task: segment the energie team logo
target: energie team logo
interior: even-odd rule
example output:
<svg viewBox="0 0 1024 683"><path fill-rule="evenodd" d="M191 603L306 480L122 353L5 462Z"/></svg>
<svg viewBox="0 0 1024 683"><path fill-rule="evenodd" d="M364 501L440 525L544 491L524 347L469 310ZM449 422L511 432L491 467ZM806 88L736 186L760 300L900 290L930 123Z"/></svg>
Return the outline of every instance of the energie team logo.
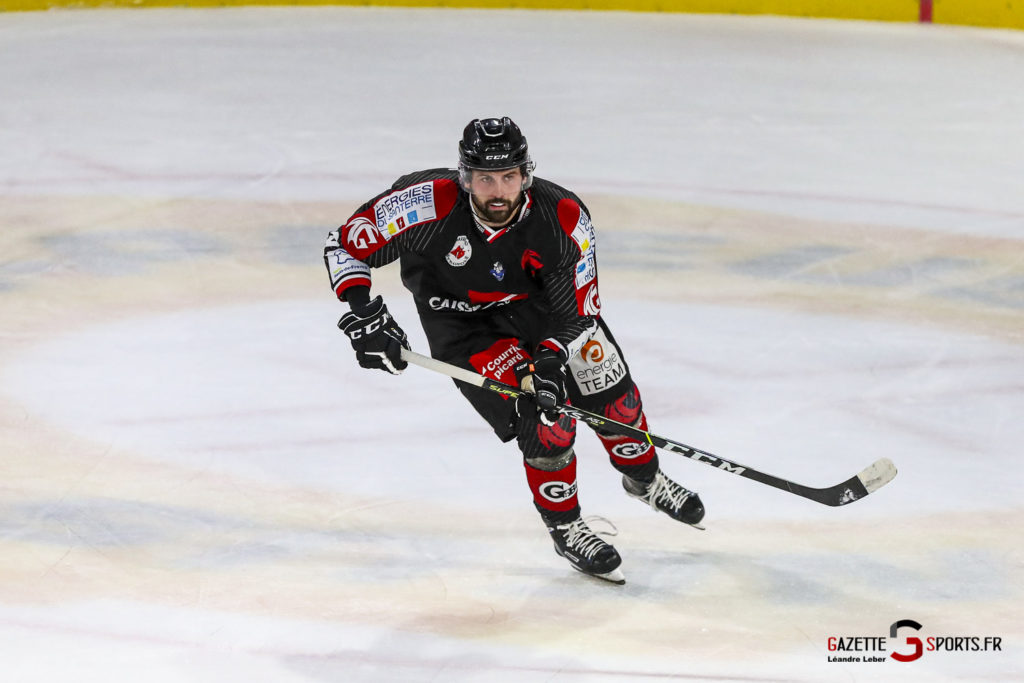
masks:
<svg viewBox="0 0 1024 683"><path fill-rule="evenodd" d="M593 337L584 344L578 356L571 359L568 367L583 395L591 395L610 388L626 377L627 370L618 350L600 329Z"/></svg>

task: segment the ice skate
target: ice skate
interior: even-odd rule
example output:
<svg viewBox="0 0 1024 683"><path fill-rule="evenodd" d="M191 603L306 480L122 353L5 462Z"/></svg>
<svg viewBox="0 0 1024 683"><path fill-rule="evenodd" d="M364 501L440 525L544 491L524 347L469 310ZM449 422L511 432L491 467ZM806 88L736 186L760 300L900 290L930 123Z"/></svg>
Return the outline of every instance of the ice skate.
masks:
<svg viewBox="0 0 1024 683"><path fill-rule="evenodd" d="M625 583L625 578L620 569L621 558L613 546L607 543L591 529L581 517L568 523L547 527L553 539L556 553L567 559L574 568L583 573L620 585Z"/></svg>
<svg viewBox="0 0 1024 683"><path fill-rule="evenodd" d="M699 524L704 517L705 509L698 495L676 483L659 470L656 474L654 480L648 484L623 476L623 485L628 495L649 504L654 510L663 512L676 520L702 530L705 528Z"/></svg>

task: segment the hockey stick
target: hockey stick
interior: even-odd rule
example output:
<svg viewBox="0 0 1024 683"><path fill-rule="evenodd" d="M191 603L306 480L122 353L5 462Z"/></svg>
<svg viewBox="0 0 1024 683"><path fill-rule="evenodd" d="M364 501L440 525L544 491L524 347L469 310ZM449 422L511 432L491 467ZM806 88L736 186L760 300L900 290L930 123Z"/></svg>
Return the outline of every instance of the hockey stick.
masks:
<svg viewBox="0 0 1024 683"><path fill-rule="evenodd" d="M723 471L753 480L829 506L842 506L860 499L877 490L892 480L898 474L895 465L887 458L879 459L848 480L827 488L813 488L789 481L725 459L713 454L604 417L569 405L561 405L556 408L562 413L604 430L650 443L655 447L675 452ZM408 362L480 388L515 399L527 392L458 367L402 348L402 358Z"/></svg>

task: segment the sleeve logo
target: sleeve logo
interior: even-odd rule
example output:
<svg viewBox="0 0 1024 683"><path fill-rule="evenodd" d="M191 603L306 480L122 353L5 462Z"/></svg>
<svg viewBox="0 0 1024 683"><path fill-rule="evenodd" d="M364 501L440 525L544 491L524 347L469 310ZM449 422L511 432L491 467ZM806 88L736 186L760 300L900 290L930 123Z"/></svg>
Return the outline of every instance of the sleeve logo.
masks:
<svg viewBox="0 0 1024 683"><path fill-rule="evenodd" d="M581 315L596 316L600 315L601 305L597 288L596 243L595 229L589 217L581 208L577 222L571 233L570 237L580 250L580 258L575 265L574 280L578 310Z"/></svg>
<svg viewBox="0 0 1024 683"><path fill-rule="evenodd" d="M377 230L384 239L388 240L412 226L436 219L436 211L433 182L427 181L389 194L380 199L373 207Z"/></svg>
<svg viewBox="0 0 1024 683"><path fill-rule="evenodd" d="M577 289L581 289L596 278L596 260L592 251L578 262L576 266L575 279L575 285Z"/></svg>
<svg viewBox="0 0 1024 683"><path fill-rule="evenodd" d="M588 256L592 258L595 247L596 236L593 224L591 220L587 214L581 210L577 224L571 233L571 237L581 251L581 259L586 259Z"/></svg>
<svg viewBox="0 0 1024 683"><path fill-rule="evenodd" d="M343 248L326 254L330 270L332 285L336 288L346 281L351 279L370 278L370 267L366 264L349 255Z"/></svg>
<svg viewBox="0 0 1024 683"><path fill-rule="evenodd" d="M585 315L594 316L599 316L601 309L601 304L596 283L590 286L584 298L583 305L583 311Z"/></svg>
<svg viewBox="0 0 1024 683"><path fill-rule="evenodd" d="M347 239L349 244L353 247L360 250L366 250L377 245L378 241L376 228L372 222L366 218L361 216L353 218L348 224Z"/></svg>

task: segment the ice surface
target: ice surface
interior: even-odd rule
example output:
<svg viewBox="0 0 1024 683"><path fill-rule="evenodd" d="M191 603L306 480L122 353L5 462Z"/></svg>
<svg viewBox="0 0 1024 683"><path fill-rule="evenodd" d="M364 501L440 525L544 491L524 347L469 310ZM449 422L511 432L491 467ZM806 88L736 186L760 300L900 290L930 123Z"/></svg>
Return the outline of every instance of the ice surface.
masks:
<svg viewBox="0 0 1024 683"><path fill-rule="evenodd" d="M0 20L0 445L0 661L10 681L621 681L1022 680L1020 481L1024 423L1024 38L1019 33L936 26L682 15L345 8L7 13ZM628 583L620 588L580 577L555 555L532 507L516 449L497 442L445 378L412 367L401 378L360 370L334 324L339 314L318 256L326 232L404 171L454 164L456 136L471 117L508 113L525 129L540 174L582 193L595 217L605 315L625 348L654 432L813 487L839 483L882 456L897 463L898 478L863 501L834 510L665 453L663 469L703 494L707 532L680 528L626 497L592 434L577 441L583 510L613 519ZM1001 636L999 652L927 652L917 662L830 662L829 637L885 637L900 618L923 623L920 637ZM426 345L393 267L374 280L419 351ZM906 628L879 653L909 652Z"/></svg>

